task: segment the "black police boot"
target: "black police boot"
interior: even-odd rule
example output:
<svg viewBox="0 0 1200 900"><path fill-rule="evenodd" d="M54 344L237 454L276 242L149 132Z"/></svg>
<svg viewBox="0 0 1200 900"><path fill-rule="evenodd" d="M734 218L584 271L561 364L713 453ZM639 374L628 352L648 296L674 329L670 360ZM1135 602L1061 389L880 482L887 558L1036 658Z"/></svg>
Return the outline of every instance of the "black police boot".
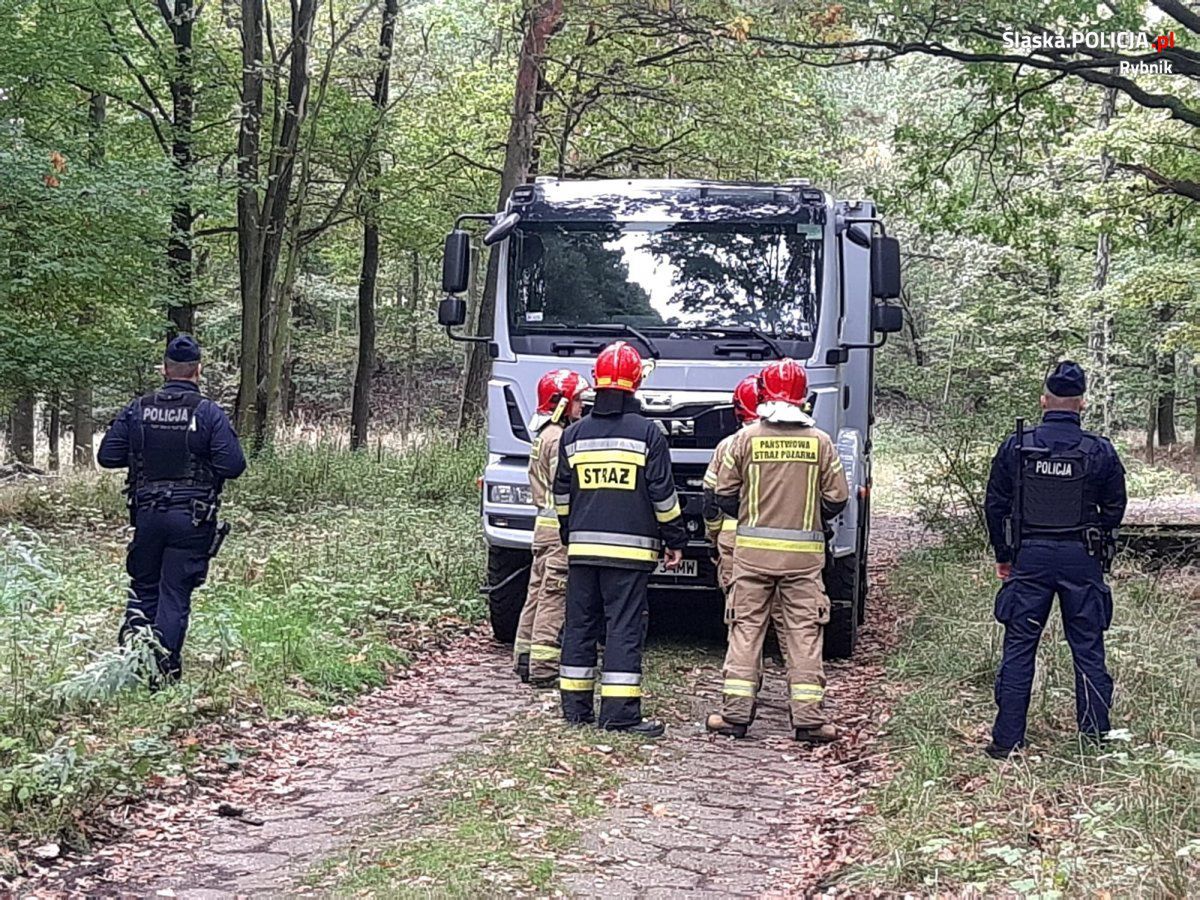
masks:
<svg viewBox="0 0 1200 900"><path fill-rule="evenodd" d="M659 738L665 734L665 724L654 720L643 720L636 724L628 726L605 726L604 730L630 734L646 738Z"/></svg>
<svg viewBox="0 0 1200 900"><path fill-rule="evenodd" d="M730 722L717 712L708 716L705 723L706 730L713 733L740 739L746 737L748 729L748 724Z"/></svg>
<svg viewBox="0 0 1200 900"><path fill-rule="evenodd" d="M522 683L529 683L530 678L529 673L530 653L523 653L518 656L514 666L514 671Z"/></svg>
<svg viewBox="0 0 1200 900"><path fill-rule="evenodd" d="M1003 747L991 741L984 749L983 752L992 759L999 760L1006 760L1021 750L1021 746Z"/></svg>

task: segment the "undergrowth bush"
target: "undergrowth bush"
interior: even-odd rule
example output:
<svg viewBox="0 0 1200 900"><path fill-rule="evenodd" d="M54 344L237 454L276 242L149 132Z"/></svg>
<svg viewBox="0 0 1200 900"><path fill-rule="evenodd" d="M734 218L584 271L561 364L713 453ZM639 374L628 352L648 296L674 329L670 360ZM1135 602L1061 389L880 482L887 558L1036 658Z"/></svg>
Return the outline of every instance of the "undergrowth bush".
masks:
<svg viewBox="0 0 1200 900"><path fill-rule="evenodd" d="M179 739L182 730L235 712L241 718L316 712L384 681L390 669L405 662L406 649L394 640L422 622L479 617L482 559L475 478L482 466L482 451L475 445L459 450L432 441L403 454L352 454L323 447L279 449L253 461L245 479L231 486L223 513L235 529L196 596L180 685L151 694L143 679L151 649L144 645L119 650L114 645L126 593L124 512L119 478L91 476L20 487L0 498L0 610L0 827L6 834L84 840L79 824L105 798L139 792L150 775L176 775L198 753L216 752Z"/></svg>
<svg viewBox="0 0 1200 900"><path fill-rule="evenodd" d="M1162 577L1126 569L1113 581L1116 614L1107 638L1109 664L1117 686L1111 739L1096 748L1081 742L1076 734L1073 667L1056 614L1043 636L1029 721L1030 750L1020 759L1002 765L981 754L993 717L992 686L1003 630L991 620L996 583L986 559L947 547L908 556L891 580L893 591L920 601L916 617L889 665L889 681L906 689L888 724L894 780L877 792L869 826L875 838L875 861L850 873L852 884L890 890L990 896L1190 896L1200 881L1200 675L1200 588L1194 575Z"/></svg>

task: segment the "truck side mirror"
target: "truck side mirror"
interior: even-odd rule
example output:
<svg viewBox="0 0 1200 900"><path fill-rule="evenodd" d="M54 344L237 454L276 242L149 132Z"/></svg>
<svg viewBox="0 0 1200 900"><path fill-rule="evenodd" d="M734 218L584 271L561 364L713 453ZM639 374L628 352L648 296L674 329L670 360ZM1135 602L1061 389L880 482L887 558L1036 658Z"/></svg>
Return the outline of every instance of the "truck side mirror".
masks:
<svg viewBox="0 0 1200 900"><path fill-rule="evenodd" d="M899 297L901 292L901 273L899 241L893 237L875 236L871 242L871 271L872 293L876 300L893 299Z"/></svg>
<svg viewBox="0 0 1200 900"><path fill-rule="evenodd" d="M462 229L455 229L446 236L444 247L442 285L444 292L451 294L457 294L466 291L468 287L470 259L470 234ZM439 310L439 322L442 314Z"/></svg>
<svg viewBox="0 0 1200 900"><path fill-rule="evenodd" d="M903 329L903 312L900 306L888 304L878 304L873 307L872 325L874 331L885 334L896 333Z"/></svg>
<svg viewBox="0 0 1200 900"><path fill-rule="evenodd" d="M455 327L465 325L467 308L466 301L460 297L454 296L448 296L439 303L438 314L439 325L447 327Z"/></svg>

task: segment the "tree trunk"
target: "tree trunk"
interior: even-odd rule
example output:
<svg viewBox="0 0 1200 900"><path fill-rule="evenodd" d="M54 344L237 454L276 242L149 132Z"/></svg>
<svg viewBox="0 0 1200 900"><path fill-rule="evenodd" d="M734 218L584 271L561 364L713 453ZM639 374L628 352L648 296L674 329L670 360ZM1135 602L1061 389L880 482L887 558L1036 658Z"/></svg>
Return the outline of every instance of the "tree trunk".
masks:
<svg viewBox="0 0 1200 900"><path fill-rule="evenodd" d="M12 411L12 425L13 455L18 462L31 466L34 464L35 437L35 414L36 398L31 390L19 395Z"/></svg>
<svg viewBox="0 0 1200 900"><path fill-rule="evenodd" d="M526 13L524 35L518 63L512 115L500 185L498 209L503 210L511 191L528 178L535 153L538 95L543 73L543 58L549 39L562 25L564 0L541 0ZM487 344L475 342L469 346L458 431L462 431L468 421L479 420L486 405L486 387L490 372L490 357ZM494 326L499 260L498 251L489 253L486 278L476 334L491 334Z"/></svg>
<svg viewBox="0 0 1200 900"><path fill-rule="evenodd" d="M1200 365L1193 367L1194 420L1192 456L1192 468L1194 483L1200 488Z"/></svg>
<svg viewBox="0 0 1200 900"><path fill-rule="evenodd" d="M1159 393L1156 412L1158 440L1161 447L1168 447L1175 445L1178 441L1175 419L1176 393L1176 361L1174 352L1165 352L1160 354L1158 359Z"/></svg>
<svg viewBox="0 0 1200 900"><path fill-rule="evenodd" d="M71 404L73 444L73 464L75 469L80 470L91 469L94 464L94 440L93 393L90 381L81 375L76 381L73 387Z"/></svg>
<svg viewBox="0 0 1200 900"><path fill-rule="evenodd" d="M364 228L362 262L358 294L358 354L352 398L350 447L354 450L367 446L371 387L376 363L376 327L375 304L376 286L379 264L379 235L378 212L381 196L378 183L381 172L380 154L372 142L367 170L367 184L363 214ZM390 66L399 0L385 0L379 43L379 66L372 99L377 115L382 117L387 109L390 81Z"/></svg>
<svg viewBox="0 0 1200 900"><path fill-rule="evenodd" d="M1146 461L1152 465L1155 461L1155 436L1157 428L1158 398L1157 371L1157 363L1156 354L1152 349L1149 354L1149 363L1148 367L1151 377L1151 386L1147 403L1148 413L1145 438L1145 449Z"/></svg>
<svg viewBox="0 0 1200 900"><path fill-rule="evenodd" d="M269 372L276 310L273 300L300 137L307 112L310 82L309 63L317 0L301 0L293 6L287 94L282 126L271 153L271 166L260 221L259 287L258 302L260 319L258 331L254 413L254 447L261 447L266 437L268 402L265 376ZM244 347L244 354L251 351Z"/></svg>
<svg viewBox="0 0 1200 900"><path fill-rule="evenodd" d="M170 79L172 102L172 162L179 180L171 217L171 230L168 245L168 264L173 280L168 314L176 333L192 333L195 328L195 311L193 293L193 232L194 217L191 205L191 193L195 163L192 145L195 95L193 64L193 27L196 11L194 0L174 0L174 11L163 1L158 5L172 35L176 63Z"/></svg>
<svg viewBox="0 0 1200 900"><path fill-rule="evenodd" d="M240 433L248 436L252 434L256 417L257 389L259 377L258 358L262 305L260 272L263 248L259 231L258 181L263 93L263 0L241 0L242 77L238 145L238 165L237 220L240 286L242 305L239 387L236 415Z"/></svg>
<svg viewBox="0 0 1200 900"><path fill-rule="evenodd" d="M93 389L89 373L79 372L74 379L71 398L72 462L75 470L87 470L94 467L94 442ZM106 94L94 93L89 97L88 118L88 163L95 168L102 165L105 153L103 127L106 116ZM90 318L90 312L84 312L84 318Z"/></svg>
<svg viewBox="0 0 1200 900"><path fill-rule="evenodd" d="M47 431L49 450L48 468L57 473L61 468L60 446L61 432L61 395L57 390L52 392L49 398L49 419Z"/></svg>
<svg viewBox="0 0 1200 900"><path fill-rule="evenodd" d="M1111 256L1110 233L1102 226L1097 238L1092 288L1097 297L1097 302L1093 304L1091 329L1089 335L1089 348L1095 376L1091 395L1096 398L1103 430L1106 434L1111 432L1114 396L1109 357L1109 348L1112 341L1113 315L1101 294L1107 283ZM1115 88L1107 88L1104 92L1096 129L1106 131L1115 112L1116 94ZM1114 169L1114 159L1107 144L1102 147L1099 160L1100 180L1102 185L1108 181Z"/></svg>

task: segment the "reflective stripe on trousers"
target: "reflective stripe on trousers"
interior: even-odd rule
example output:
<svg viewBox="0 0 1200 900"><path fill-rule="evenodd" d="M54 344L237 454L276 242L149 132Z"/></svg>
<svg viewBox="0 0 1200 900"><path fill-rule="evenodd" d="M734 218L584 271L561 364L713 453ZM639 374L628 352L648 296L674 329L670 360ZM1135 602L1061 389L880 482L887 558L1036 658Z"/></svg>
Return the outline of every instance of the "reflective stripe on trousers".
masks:
<svg viewBox="0 0 1200 900"><path fill-rule="evenodd" d="M594 690L596 671L596 667L563 666L560 669L560 690L568 691L590 692Z"/></svg>
<svg viewBox="0 0 1200 900"><path fill-rule="evenodd" d="M641 681L642 677L640 673L612 672L604 672L601 677L601 697L642 697Z"/></svg>

